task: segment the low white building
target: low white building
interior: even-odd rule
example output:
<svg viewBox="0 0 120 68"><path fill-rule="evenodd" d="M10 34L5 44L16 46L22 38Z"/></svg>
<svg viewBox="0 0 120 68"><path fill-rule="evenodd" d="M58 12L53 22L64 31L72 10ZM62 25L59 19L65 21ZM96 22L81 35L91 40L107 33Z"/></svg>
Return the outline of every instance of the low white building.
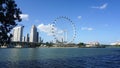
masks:
<svg viewBox="0 0 120 68"><path fill-rule="evenodd" d="M111 45L120 45L120 42L113 42L115 43L111 43Z"/></svg>
<svg viewBox="0 0 120 68"><path fill-rule="evenodd" d="M86 47L95 47L100 45L100 43L98 42L90 42L86 44Z"/></svg>

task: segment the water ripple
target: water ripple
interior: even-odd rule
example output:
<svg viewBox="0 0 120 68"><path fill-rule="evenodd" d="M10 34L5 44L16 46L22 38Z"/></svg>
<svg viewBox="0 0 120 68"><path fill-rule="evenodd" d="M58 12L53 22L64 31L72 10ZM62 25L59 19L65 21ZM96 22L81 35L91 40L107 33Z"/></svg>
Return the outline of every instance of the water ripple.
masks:
<svg viewBox="0 0 120 68"><path fill-rule="evenodd" d="M107 55L103 56L89 57L75 57L63 59L54 59L38 60L25 60L13 62L11 61L6 61L0 62L0 64L1 68L120 68L120 57L119 57L120 55L113 55L115 56L111 55Z"/></svg>

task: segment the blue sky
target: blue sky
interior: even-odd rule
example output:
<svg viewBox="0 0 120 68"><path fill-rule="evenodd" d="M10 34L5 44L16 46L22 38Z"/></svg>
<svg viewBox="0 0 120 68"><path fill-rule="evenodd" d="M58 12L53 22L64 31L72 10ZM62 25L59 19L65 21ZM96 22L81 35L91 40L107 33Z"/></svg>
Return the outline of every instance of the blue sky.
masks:
<svg viewBox="0 0 120 68"><path fill-rule="evenodd" d="M118 41L120 41L120 26L119 28L120 22L120 4L120 0L33 0L16 0L16 2L20 8L23 13L22 17L23 19L24 20L20 23L18 24L22 24L25 26L24 31L24 35L26 35L26 33L30 33L30 30L32 25L41 26L38 30L40 32L40 36L45 40L43 41L50 41L53 39L51 35L50 37L48 34L49 30L48 32L45 32L45 29L47 29L49 26L57 17L62 16L66 16L70 18L74 23L76 27L76 30L77 34L74 42L76 43L81 42L86 42L97 41L104 44L104 43L107 44ZM60 26L63 26L70 30L72 26L69 24L68 23L69 27L68 26L67 28L65 24L59 25L55 27L61 29L62 27ZM71 38L72 32L68 34L69 37L69 34ZM42 27L46 28L44 29Z"/></svg>

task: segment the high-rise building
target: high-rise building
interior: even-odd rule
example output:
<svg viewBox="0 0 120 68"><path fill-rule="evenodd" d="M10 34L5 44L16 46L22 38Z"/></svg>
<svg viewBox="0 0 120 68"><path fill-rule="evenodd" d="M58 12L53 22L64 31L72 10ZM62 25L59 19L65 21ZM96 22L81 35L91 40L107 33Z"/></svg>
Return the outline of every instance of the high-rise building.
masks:
<svg viewBox="0 0 120 68"><path fill-rule="evenodd" d="M22 42L25 42L25 38L27 37L23 36L22 38Z"/></svg>
<svg viewBox="0 0 120 68"><path fill-rule="evenodd" d="M30 36L30 42L37 42L37 29L35 25L33 25L31 29Z"/></svg>
<svg viewBox="0 0 120 68"><path fill-rule="evenodd" d="M41 37L40 36L38 39L38 43L44 42L43 41Z"/></svg>
<svg viewBox="0 0 120 68"><path fill-rule="evenodd" d="M26 39L26 40L24 41L29 42L29 34L27 32Z"/></svg>
<svg viewBox="0 0 120 68"><path fill-rule="evenodd" d="M39 42L39 32L37 32L37 42Z"/></svg>
<svg viewBox="0 0 120 68"><path fill-rule="evenodd" d="M23 26L20 26L13 28L13 36L12 41L21 42L22 42L23 29Z"/></svg>

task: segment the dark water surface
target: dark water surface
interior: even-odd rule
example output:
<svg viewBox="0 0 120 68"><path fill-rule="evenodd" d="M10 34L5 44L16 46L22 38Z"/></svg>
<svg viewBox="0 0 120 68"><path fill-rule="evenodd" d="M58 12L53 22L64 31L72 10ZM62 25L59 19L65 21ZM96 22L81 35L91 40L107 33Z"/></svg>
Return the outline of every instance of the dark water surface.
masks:
<svg viewBox="0 0 120 68"><path fill-rule="evenodd" d="M4 49L0 49L0 68L120 68L120 48L21 48L19 49L15 48L8 48Z"/></svg>

